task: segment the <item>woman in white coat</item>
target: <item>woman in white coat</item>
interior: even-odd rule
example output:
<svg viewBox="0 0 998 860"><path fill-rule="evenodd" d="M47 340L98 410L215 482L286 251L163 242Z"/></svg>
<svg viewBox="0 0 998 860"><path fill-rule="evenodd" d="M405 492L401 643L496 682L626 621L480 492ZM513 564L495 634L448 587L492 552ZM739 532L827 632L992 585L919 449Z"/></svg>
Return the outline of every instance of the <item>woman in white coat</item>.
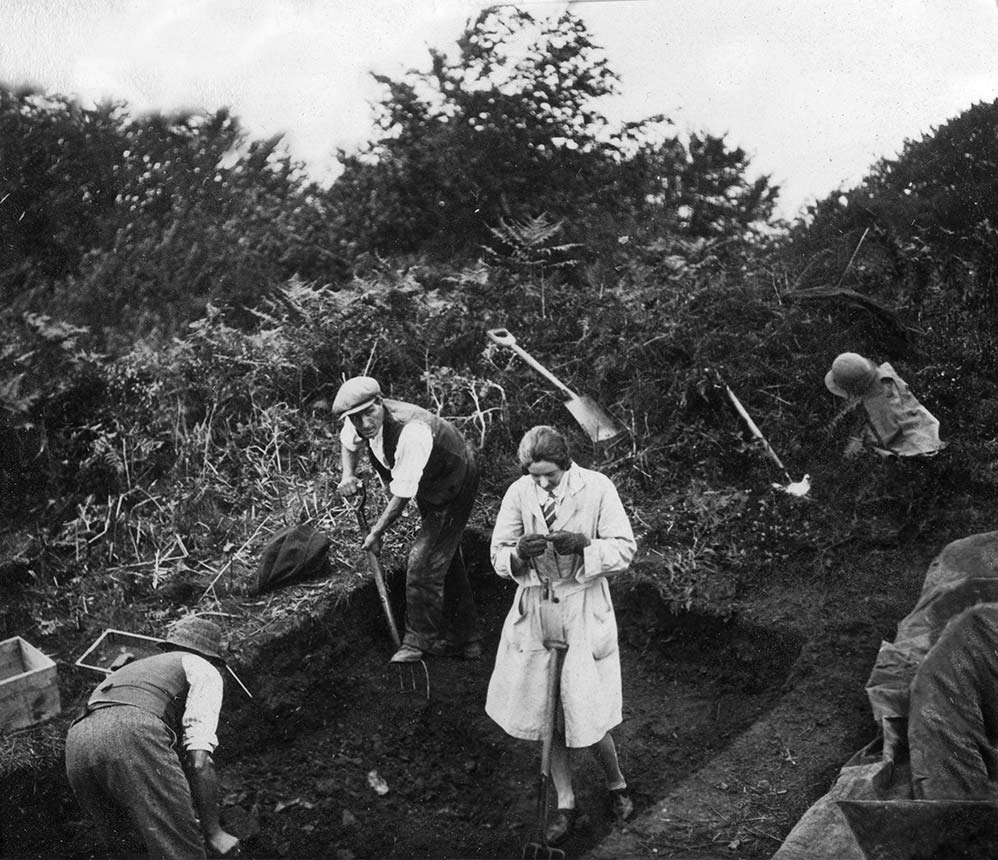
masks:
<svg viewBox="0 0 998 860"><path fill-rule="evenodd" d="M616 622L606 577L628 568L636 548L631 526L613 482L603 474L580 467L572 461L566 438L551 426L535 426L523 436L517 456L525 475L513 483L504 496L492 536L491 557L496 572L519 583L513 603L505 621L487 696L486 711L510 736L528 740L542 739L548 672L554 654L545 647L540 608L546 580L556 601L547 603L545 618L550 619L553 606L567 645L561 677L559 719L551 754L551 777L557 793L558 809L546 832L547 844L559 844L571 830L576 816L569 750L590 747L603 768L615 815L623 821L633 810L610 730L622 721L621 677Z"/></svg>

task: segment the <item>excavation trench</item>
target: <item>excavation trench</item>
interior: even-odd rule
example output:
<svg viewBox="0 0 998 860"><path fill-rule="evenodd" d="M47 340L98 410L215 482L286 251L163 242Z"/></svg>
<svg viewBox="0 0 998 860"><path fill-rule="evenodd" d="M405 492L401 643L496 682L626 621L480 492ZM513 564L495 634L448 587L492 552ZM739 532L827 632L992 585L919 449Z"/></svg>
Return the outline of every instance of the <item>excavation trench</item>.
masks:
<svg viewBox="0 0 998 860"><path fill-rule="evenodd" d="M513 585L489 573L486 564L472 564L472 579L486 634L483 660L429 660L430 697L399 692L387 660L392 650L373 584L365 584L337 603L269 641L239 673L253 695L252 701L231 685L220 729L219 767L223 780L223 819L235 832L256 834L246 843L248 856L304 858L516 858L533 833L539 746L507 737L484 713L484 700L502 621L512 599ZM615 592L624 686L624 722L614 733L639 815L725 749L774 705L802 644L793 634L700 614L672 615L646 590ZM11 843L24 854L82 856L91 839L61 775L55 770L13 787L19 812ZM596 762L584 753L577 760L578 831L564 847L571 858L592 849L614 829ZM402 571L390 571L394 594L400 594Z"/></svg>
<svg viewBox="0 0 998 860"><path fill-rule="evenodd" d="M261 829L253 846L262 856L408 858L517 857L532 831L538 758L537 745L508 738L484 713L484 702L501 622L514 594L510 585L491 575L473 578L487 632L484 660L473 662L439 659L428 661L431 698L397 691L395 671L385 665L391 651L373 588L364 588L311 631L266 653L251 680L258 698L238 708L224 729L226 803L248 813ZM645 592L617 596L624 684L624 723L614 734L640 813L720 752L773 705L801 645L790 635L700 615L670 616ZM577 802L584 813L578 833L564 848L576 857L595 846L613 827L596 763L585 753L577 759ZM375 771L388 792L380 795L368 777Z"/></svg>

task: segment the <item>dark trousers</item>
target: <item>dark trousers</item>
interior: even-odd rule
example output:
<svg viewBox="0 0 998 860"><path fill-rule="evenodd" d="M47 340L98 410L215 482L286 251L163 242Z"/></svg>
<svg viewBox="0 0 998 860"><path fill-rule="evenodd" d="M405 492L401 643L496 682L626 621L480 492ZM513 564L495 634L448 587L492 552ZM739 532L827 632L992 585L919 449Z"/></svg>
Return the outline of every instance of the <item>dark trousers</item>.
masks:
<svg viewBox="0 0 998 860"><path fill-rule="evenodd" d="M121 705L97 709L70 727L65 749L67 775L77 802L94 823L98 838L106 849L123 852L131 848L132 826L141 835L150 857L160 860L203 860L206 856L205 844L198 825L188 782L173 744L175 740L173 733L161 719L137 707Z"/></svg>
<svg viewBox="0 0 998 860"><path fill-rule="evenodd" d="M476 641L481 638L478 615L460 548L460 541L474 505L479 483L479 472L473 457L469 456L469 468L461 489L455 499L443 506L435 506L416 500L422 522L409 553L406 586L406 629L403 643L426 651L437 639L448 638L458 642Z"/></svg>

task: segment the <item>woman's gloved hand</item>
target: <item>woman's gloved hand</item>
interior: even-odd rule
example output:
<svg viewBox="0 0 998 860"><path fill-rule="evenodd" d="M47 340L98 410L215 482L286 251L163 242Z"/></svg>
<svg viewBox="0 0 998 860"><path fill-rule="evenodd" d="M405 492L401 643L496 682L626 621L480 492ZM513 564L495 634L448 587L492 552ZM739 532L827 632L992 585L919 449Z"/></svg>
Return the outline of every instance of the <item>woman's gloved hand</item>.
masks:
<svg viewBox="0 0 998 860"><path fill-rule="evenodd" d="M536 533L521 535L516 545L515 552L520 559L527 559L542 555L545 551L546 547L546 539L544 535Z"/></svg>
<svg viewBox="0 0 998 860"><path fill-rule="evenodd" d="M561 530L552 533L546 536L546 540L550 541L557 554L564 555L583 554L584 548L589 545L590 541L588 537L580 533Z"/></svg>

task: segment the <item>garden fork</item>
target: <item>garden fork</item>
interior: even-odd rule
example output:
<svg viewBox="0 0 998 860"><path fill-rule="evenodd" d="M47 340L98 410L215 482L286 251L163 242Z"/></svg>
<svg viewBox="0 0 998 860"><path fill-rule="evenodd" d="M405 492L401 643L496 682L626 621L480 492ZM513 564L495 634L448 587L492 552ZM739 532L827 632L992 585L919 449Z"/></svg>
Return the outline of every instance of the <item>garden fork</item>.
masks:
<svg viewBox="0 0 998 860"><path fill-rule="evenodd" d="M366 552L368 566L376 583L380 602L395 649L398 650L402 644L401 639L391 606L384 574L376 553L369 549ZM427 667L423 659L415 662L393 663L397 672L398 687L401 692L420 692L424 690L427 701L430 697L430 685ZM353 505L361 532L366 537L370 530L365 511L366 495L366 487L362 483L357 500Z"/></svg>

